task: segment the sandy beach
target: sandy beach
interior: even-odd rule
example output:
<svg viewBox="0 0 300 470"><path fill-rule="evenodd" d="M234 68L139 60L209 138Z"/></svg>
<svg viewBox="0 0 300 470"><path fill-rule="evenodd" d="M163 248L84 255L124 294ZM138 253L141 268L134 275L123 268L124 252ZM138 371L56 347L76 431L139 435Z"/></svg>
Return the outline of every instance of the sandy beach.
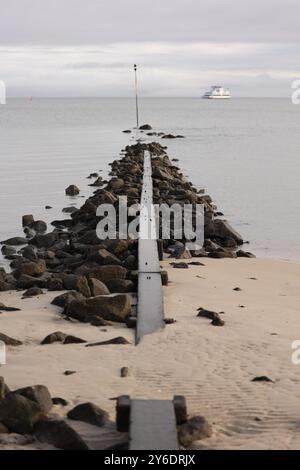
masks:
<svg viewBox="0 0 300 470"><path fill-rule="evenodd" d="M102 449L127 439L127 435L115 432L115 401L111 399L124 393L134 397L155 398L170 398L175 394L186 395L189 415L204 415L213 426L213 437L193 444L193 449L296 449L300 447L299 380L299 367L291 363L292 342L299 339L300 263L259 259L229 259L217 260L205 258L200 260L206 266L191 266L187 269L175 269L170 265L171 259L162 262L163 268L168 270L170 283L164 290L165 316L177 320L162 331L145 338L138 347L134 346L134 331L116 323L113 327L99 327L64 320L60 315L61 309L49 304L58 293L49 292L38 297L21 300L21 292L5 292L0 294L0 301L7 305L21 308L20 312L3 312L0 316L1 326L0 331L23 342L23 346L7 348L7 365L1 367L0 372L11 389L36 384L47 385L52 397L62 397L70 403L67 407L55 405L50 415L62 417L76 404L91 401L110 413L110 423L103 428L68 420L69 424L78 431L91 449ZM100 341L123 335L131 345L113 345L85 348L84 344L62 344L40 345L45 336L56 331L60 331L78 336L88 341ZM0 436L0 449L29 449L52 448L26 437L11 434ZM208 319L196 317L199 306L220 313L225 322L225 327L214 327ZM274 383L252 382L254 377L268 376ZM130 375L125 378L120 378L120 369L124 366L129 367ZM66 370L76 371L74 375L64 376Z"/></svg>

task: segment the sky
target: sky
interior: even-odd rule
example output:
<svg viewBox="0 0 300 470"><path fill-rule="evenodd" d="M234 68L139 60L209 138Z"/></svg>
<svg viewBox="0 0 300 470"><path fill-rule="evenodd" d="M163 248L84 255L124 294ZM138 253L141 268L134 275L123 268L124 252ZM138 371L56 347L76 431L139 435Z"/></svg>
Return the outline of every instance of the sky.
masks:
<svg viewBox="0 0 300 470"><path fill-rule="evenodd" d="M94 97L130 97L133 92L133 64L138 63L140 95L147 97L164 96L200 97L211 85L218 84L229 88L234 96L258 96L275 97L290 96L292 81L300 78L300 30L299 26L300 10L299 0L165 0L48 0L0 0L0 79L6 83L8 97L32 96L37 97Z"/></svg>

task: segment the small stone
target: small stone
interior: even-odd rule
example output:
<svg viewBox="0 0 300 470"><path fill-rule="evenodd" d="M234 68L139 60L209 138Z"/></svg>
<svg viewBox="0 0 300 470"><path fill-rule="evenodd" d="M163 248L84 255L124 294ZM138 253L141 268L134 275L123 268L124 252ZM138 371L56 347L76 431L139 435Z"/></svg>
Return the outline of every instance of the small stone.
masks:
<svg viewBox="0 0 300 470"><path fill-rule="evenodd" d="M69 376L77 373L75 372L77 371L66 370L64 373L65 376Z"/></svg>
<svg viewBox="0 0 300 470"><path fill-rule="evenodd" d="M184 262L181 262L177 263L169 263L174 267L172 268L181 269L188 269L189 267L190 266L186 263Z"/></svg>
<svg viewBox="0 0 300 470"><path fill-rule="evenodd" d="M69 402L66 400L60 397L55 397L51 399L53 400L52 401L53 405L57 405L64 406L62 407L68 406Z"/></svg>
<svg viewBox="0 0 300 470"><path fill-rule="evenodd" d="M266 376L261 376L259 377L254 377L256 378L252 379L252 382L260 382L273 383L275 382L268 377Z"/></svg>
<svg viewBox="0 0 300 470"><path fill-rule="evenodd" d="M122 378L124 378L130 375L129 370L129 368L127 367L122 367L120 371L120 374Z"/></svg>
<svg viewBox="0 0 300 470"><path fill-rule="evenodd" d="M242 289L238 287L237 287L233 289L233 291L240 292L242 291Z"/></svg>

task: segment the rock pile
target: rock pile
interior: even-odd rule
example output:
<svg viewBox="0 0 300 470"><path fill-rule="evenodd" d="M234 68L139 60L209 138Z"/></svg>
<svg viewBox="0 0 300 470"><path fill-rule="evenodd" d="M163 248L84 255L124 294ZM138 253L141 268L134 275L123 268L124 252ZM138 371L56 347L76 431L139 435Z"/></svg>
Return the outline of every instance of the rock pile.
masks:
<svg viewBox="0 0 300 470"><path fill-rule="evenodd" d="M143 152L148 149L152 156L153 178L153 196L155 204L181 205L191 204L194 228L196 204L203 204L205 209L205 240L203 249L190 252L185 248L186 238L174 240L174 227L171 227L170 238L161 244L164 253L179 260L194 257L233 258L240 256L252 256L247 252L237 251L239 246L243 244L243 239L226 221L216 216L216 209L209 195L201 194L183 175L167 156L166 147L155 143L138 143L126 147L121 158L111 163L110 180L101 184L79 209L73 210L69 219L52 221L55 230L46 233L47 225L41 221L35 221L32 215L23 216L23 226L29 230L27 239L17 237L2 242L2 251L11 262L12 274L0 269L0 291L14 289L27 290L26 296L40 294L42 289L53 291L69 291L53 299L53 303L63 308L63 315L84 322L89 322L94 325L107 325L110 321L126 323L131 316L131 298L129 294L137 291L138 247L137 241L130 239L118 239L119 226L117 216L116 239L99 240L95 229L103 217L96 214L98 206L102 204L113 204L118 214L119 203L118 196L127 196L129 206L139 203L142 186L143 166ZM76 194L78 188L70 187L67 194ZM17 251L14 246L24 246ZM164 285L168 279L163 275ZM97 173L89 175L96 177ZM128 223L132 220L129 215Z"/></svg>
<svg viewBox="0 0 300 470"><path fill-rule="evenodd" d="M61 398L52 398L47 387L40 385L26 387L12 391L8 387L5 383L3 377L0 377L0 433L16 433L22 435L31 435L36 439L42 442L45 442L63 450L88 450L88 446L71 426L64 419L58 420L53 418L50 414L54 405L63 406L69 405L67 401ZM66 417L72 420L77 420L101 427L107 423L109 419L108 413L92 403L84 403L78 405L67 413Z"/></svg>

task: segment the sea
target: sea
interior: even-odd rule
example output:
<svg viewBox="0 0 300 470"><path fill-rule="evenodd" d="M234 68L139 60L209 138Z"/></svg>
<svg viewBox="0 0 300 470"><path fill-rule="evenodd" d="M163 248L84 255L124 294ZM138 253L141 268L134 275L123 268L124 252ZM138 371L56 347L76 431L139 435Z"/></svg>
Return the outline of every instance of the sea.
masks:
<svg viewBox="0 0 300 470"><path fill-rule="evenodd" d="M300 175L300 106L295 105L288 99L261 99L202 100L198 98L143 98L139 100L140 124L150 123L154 131L184 135L185 139L161 140L168 148L168 156L179 159L178 164L186 176L200 189L204 188L228 221L251 243L245 247L258 256L295 261L300 261L300 223L299 219L300 203L299 187ZM135 139L135 134L124 134L122 130L135 128L135 100L128 98L76 98L72 99L8 99L7 104L0 106L0 240L15 236L22 236L22 214L33 214L36 220L44 220L49 223L53 220L67 217L62 212L63 208L70 205L81 206L85 198L91 195L93 189L87 185L91 182L87 177L91 172L99 172L104 177L109 173L109 163L120 156L120 150ZM70 198L65 195L65 188L72 183L82 189L78 197ZM143 134L148 141L158 139ZM5 264L5 260L0 256L0 266ZM52 209L44 209L48 204Z"/></svg>

